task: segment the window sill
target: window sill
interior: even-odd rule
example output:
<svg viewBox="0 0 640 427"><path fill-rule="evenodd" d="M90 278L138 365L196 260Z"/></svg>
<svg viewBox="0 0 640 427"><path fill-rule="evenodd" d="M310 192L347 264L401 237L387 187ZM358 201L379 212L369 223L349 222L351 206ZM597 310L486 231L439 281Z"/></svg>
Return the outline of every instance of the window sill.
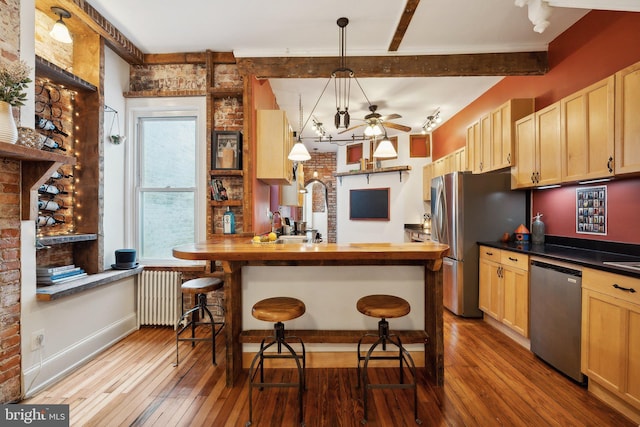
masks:
<svg viewBox="0 0 640 427"><path fill-rule="evenodd" d="M39 301L50 301L98 287L103 286L134 275L140 274L144 268L140 266L136 268L128 270L108 270L101 273L89 275L75 280L59 284L38 287L36 293L36 299Z"/></svg>

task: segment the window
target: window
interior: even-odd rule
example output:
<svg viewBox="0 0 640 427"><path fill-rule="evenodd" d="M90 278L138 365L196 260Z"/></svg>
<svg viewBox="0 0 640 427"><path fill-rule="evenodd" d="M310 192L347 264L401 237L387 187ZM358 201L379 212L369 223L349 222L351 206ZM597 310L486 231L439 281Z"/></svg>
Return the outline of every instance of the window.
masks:
<svg viewBox="0 0 640 427"><path fill-rule="evenodd" d="M197 98L129 100L127 105L134 138L131 149L132 167L131 217L133 223L128 233L132 244L138 251L138 258L147 262L160 262L177 261L172 255L172 247L205 239L205 227L206 177L206 121L204 113L204 99Z"/></svg>

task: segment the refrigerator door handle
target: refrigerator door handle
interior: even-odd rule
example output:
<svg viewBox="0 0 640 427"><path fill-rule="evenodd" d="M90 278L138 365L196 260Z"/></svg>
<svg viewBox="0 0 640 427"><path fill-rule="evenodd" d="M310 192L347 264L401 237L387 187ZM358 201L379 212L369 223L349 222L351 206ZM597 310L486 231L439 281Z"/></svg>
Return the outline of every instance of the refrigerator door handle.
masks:
<svg viewBox="0 0 640 427"><path fill-rule="evenodd" d="M447 209L446 204L446 200L444 191L444 187L441 181L437 185L436 205L436 211L434 216L436 220L435 227L432 227L432 230L435 231L436 238L438 242L443 243L445 238L446 227L446 211Z"/></svg>

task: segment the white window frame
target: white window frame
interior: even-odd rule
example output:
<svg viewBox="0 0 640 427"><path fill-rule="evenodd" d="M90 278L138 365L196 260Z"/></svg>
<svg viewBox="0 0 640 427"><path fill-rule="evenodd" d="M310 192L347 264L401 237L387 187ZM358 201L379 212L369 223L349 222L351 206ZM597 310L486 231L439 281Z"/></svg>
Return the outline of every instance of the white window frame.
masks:
<svg viewBox="0 0 640 427"><path fill-rule="evenodd" d="M127 247L137 249L140 257L140 227L138 222L140 217L139 194L139 170L140 150L138 138L138 119L144 117L163 117L196 116L196 125L197 139L195 173L196 171L195 208L195 242L206 240L206 207L208 186L207 171L206 97L164 97L162 98L131 98L126 100L127 133L125 171L125 243ZM166 259L147 259L139 258L140 262L146 265L176 265L193 264L199 262L180 260L176 258Z"/></svg>

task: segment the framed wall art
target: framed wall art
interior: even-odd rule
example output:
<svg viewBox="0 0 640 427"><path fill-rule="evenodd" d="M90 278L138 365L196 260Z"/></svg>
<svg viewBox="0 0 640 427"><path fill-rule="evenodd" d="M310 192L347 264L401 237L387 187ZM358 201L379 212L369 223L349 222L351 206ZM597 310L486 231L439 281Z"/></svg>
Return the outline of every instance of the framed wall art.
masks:
<svg viewBox="0 0 640 427"><path fill-rule="evenodd" d="M594 186L596 187L580 188L576 188L576 233L587 234L607 235L607 186Z"/></svg>
<svg viewBox="0 0 640 427"><path fill-rule="evenodd" d="M242 169L242 135L240 131L214 131L212 141L212 158L211 163L212 169Z"/></svg>

